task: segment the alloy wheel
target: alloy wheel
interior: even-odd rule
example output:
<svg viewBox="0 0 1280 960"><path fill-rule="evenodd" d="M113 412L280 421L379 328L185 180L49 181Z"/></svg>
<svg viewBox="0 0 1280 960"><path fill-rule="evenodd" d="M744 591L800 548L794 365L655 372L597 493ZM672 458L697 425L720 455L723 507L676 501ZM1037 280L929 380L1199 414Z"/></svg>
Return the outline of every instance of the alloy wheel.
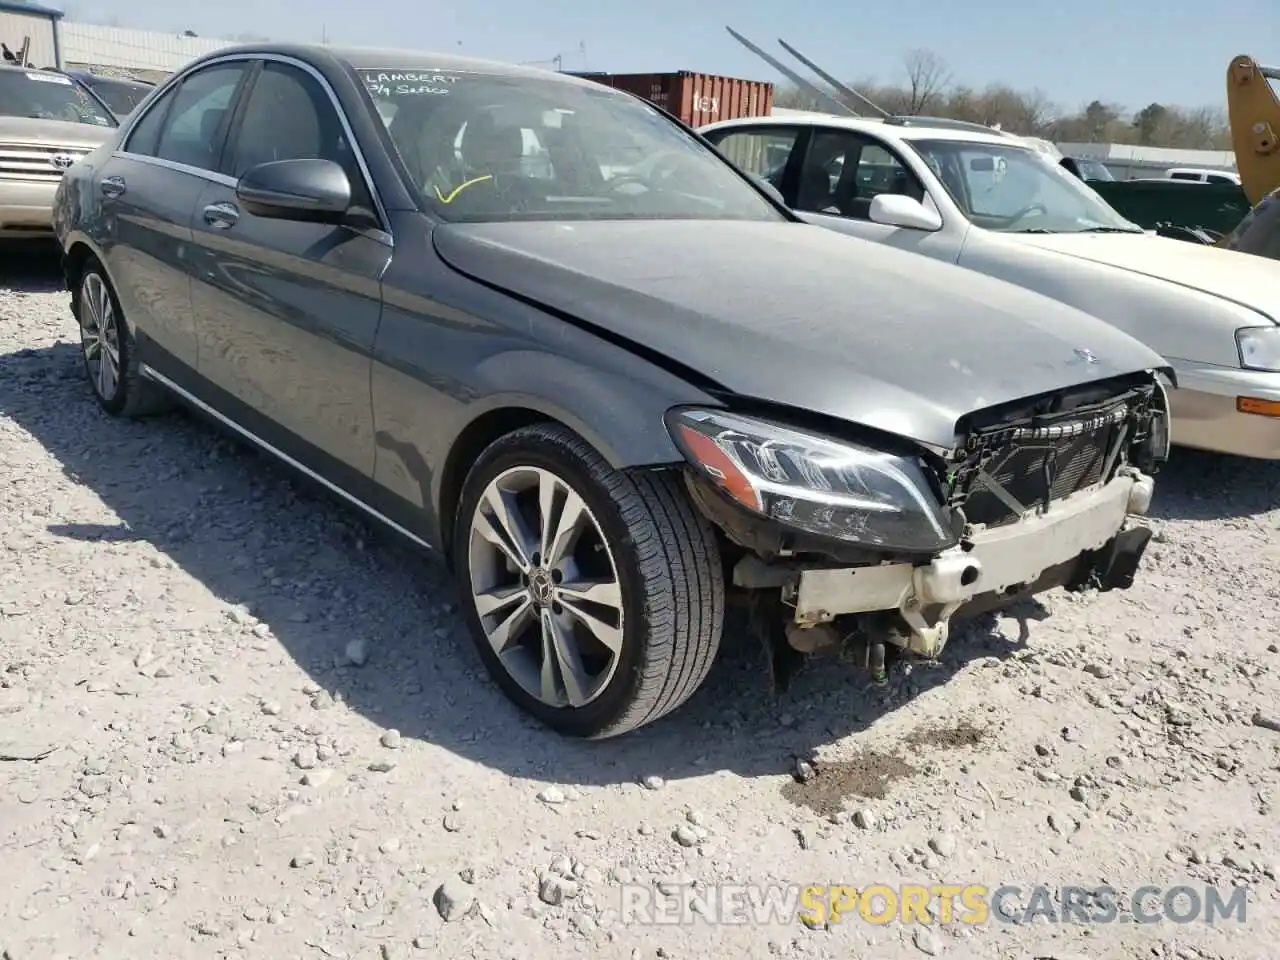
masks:
<svg viewBox="0 0 1280 960"><path fill-rule="evenodd" d="M85 277L81 290L79 306L79 319L83 353L90 379L97 394L103 401L111 401L115 395L120 373L120 349L119 326L111 295L102 277L97 272L91 272Z"/></svg>
<svg viewBox="0 0 1280 960"><path fill-rule="evenodd" d="M470 590L483 630L500 664L525 692L550 707L583 707L601 694L615 674L622 651L624 632L622 595L616 563L598 520L579 494L565 480L545 468L516 466L493 478L480 498L471 519L469 548Z"/></svg>

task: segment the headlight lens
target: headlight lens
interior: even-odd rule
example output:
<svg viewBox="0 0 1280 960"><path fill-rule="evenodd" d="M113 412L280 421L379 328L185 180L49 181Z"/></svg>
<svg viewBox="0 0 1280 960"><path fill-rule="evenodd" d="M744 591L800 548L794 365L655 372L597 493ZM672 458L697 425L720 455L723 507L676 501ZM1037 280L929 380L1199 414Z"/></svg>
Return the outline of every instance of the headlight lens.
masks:
<svg viewBox="0 0 1280 960"><path fill-rule="evenodd" d="M1162 463L1168 460L1171 447L1172 436L1171 421L1168 392L1163 382L1157 379L1156 386L1157 405L1153 413L1150 431L1150 455L1154 461Z"/></svg>
<svg viewBox="0 0 1280 960"><path fill-rule="evenodd" d="M1244 328L1236 331L1236 339L1242 366L1247 369L1280 372L1280 326Z"/></svg>
<svg viewBox="0 0 1280 960"><path fill-rule="evenodd" d="M934 552L955 544L956 539L918 461L806 433L763 420L720 411L678 410L668 416L668 428L688 460L730 497L753 512L810 533L901 552Z"/></svg>

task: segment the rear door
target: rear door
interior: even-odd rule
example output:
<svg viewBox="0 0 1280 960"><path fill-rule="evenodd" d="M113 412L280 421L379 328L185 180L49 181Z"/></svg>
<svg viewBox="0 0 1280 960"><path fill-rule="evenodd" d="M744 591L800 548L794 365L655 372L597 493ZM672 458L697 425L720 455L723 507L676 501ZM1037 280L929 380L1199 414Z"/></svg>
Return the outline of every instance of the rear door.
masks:
<svg viewBox="0 0 1280 960"><path fill-rule="evenodd" d="M228 110L246 73L245 60L212 64L186 76L149 105L131 129L121 148L96 173L103 236L97 237L126 316L139 331L140 359L179 382L186 382L198 364L198 338L192 315L188 268L192 239L190 220L202 190L217 174Z"/></svg>
<svg viewBox="0 0 1280 960"><path fill-rule="evenodd" d="M200 373L212 386L220 408L251 432L349 490L358 490L373 473L374 444L370 389L372 350L381 313L381 276L391 257L391 243L335 96L320 75L301 62L283 59L264 60L236 113L222 165L223 179L205 184L190 221L196 252L193 268L192 304L201 332ZM344 167L352 186L353 212L347 223L338 225L261 218L242 208L235 193L235 180L258 163L301 158L330 159Z"/></svg>

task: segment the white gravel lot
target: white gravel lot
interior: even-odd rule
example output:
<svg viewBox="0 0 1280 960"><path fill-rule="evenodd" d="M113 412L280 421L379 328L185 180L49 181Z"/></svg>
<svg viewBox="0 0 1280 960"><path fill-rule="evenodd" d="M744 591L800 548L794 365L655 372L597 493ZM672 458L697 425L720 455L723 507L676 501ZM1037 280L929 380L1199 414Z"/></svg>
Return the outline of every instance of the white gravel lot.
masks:
<svg viewBox="0 0 1280 960"><path fill-rule="evenodd" d="M83 379L67 298L50 263L9 261L0 282L0 943L4 958L391 958L710 957L1226 958L1271 958L1280 939L1280 652L1280 467L1180 452L1158 480L1154 542L1138 584L1125 594L1050 596L1027 619L983 619L951 643L945 663L897 670L887 690L874 690L847 664L820 660L776 697L750 643L730 648L696 699L670 718L621 740L572 744L524 719L486 679L459 622L445 575L344 509L297 486L283 469L182 414L137 424L111 420L98 410ZM624 910L624 888L676 902L725 884L804 884L826 882L1081 886L1247 885L1246 922L871 924L853 915L814 930L793 917L770 924L645 924ZM813 758L818 774L804 783L793 777L796 755Z"/></svg>

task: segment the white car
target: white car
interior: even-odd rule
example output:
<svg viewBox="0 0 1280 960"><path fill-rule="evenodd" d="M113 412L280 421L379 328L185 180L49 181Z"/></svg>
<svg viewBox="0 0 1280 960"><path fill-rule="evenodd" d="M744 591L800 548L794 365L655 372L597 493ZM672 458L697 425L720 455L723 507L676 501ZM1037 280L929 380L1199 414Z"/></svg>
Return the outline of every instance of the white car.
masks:
<svg viewBox="0 0 1280 960"><path fill-rule="evenodd" d="M1204 183L1241 185L1241 180L1239 174L1230 172L1192 168L1176 168L1165 171L1162 179Z"/></svg>
<svg viewBox="0 0 1280 960"><path fill-rule="evenodd" d="M771 184L803 219L834 230L952 262L1052 296L1121 328L1163 354L1177 374L1177 388L1171 395L1175 444L1257 458L1280 459L1280 262L1149 234L1129 221L1047 155L1004 136L914 122L874 121L835 116L728 119L699 130L747 173Z"/></svg>

